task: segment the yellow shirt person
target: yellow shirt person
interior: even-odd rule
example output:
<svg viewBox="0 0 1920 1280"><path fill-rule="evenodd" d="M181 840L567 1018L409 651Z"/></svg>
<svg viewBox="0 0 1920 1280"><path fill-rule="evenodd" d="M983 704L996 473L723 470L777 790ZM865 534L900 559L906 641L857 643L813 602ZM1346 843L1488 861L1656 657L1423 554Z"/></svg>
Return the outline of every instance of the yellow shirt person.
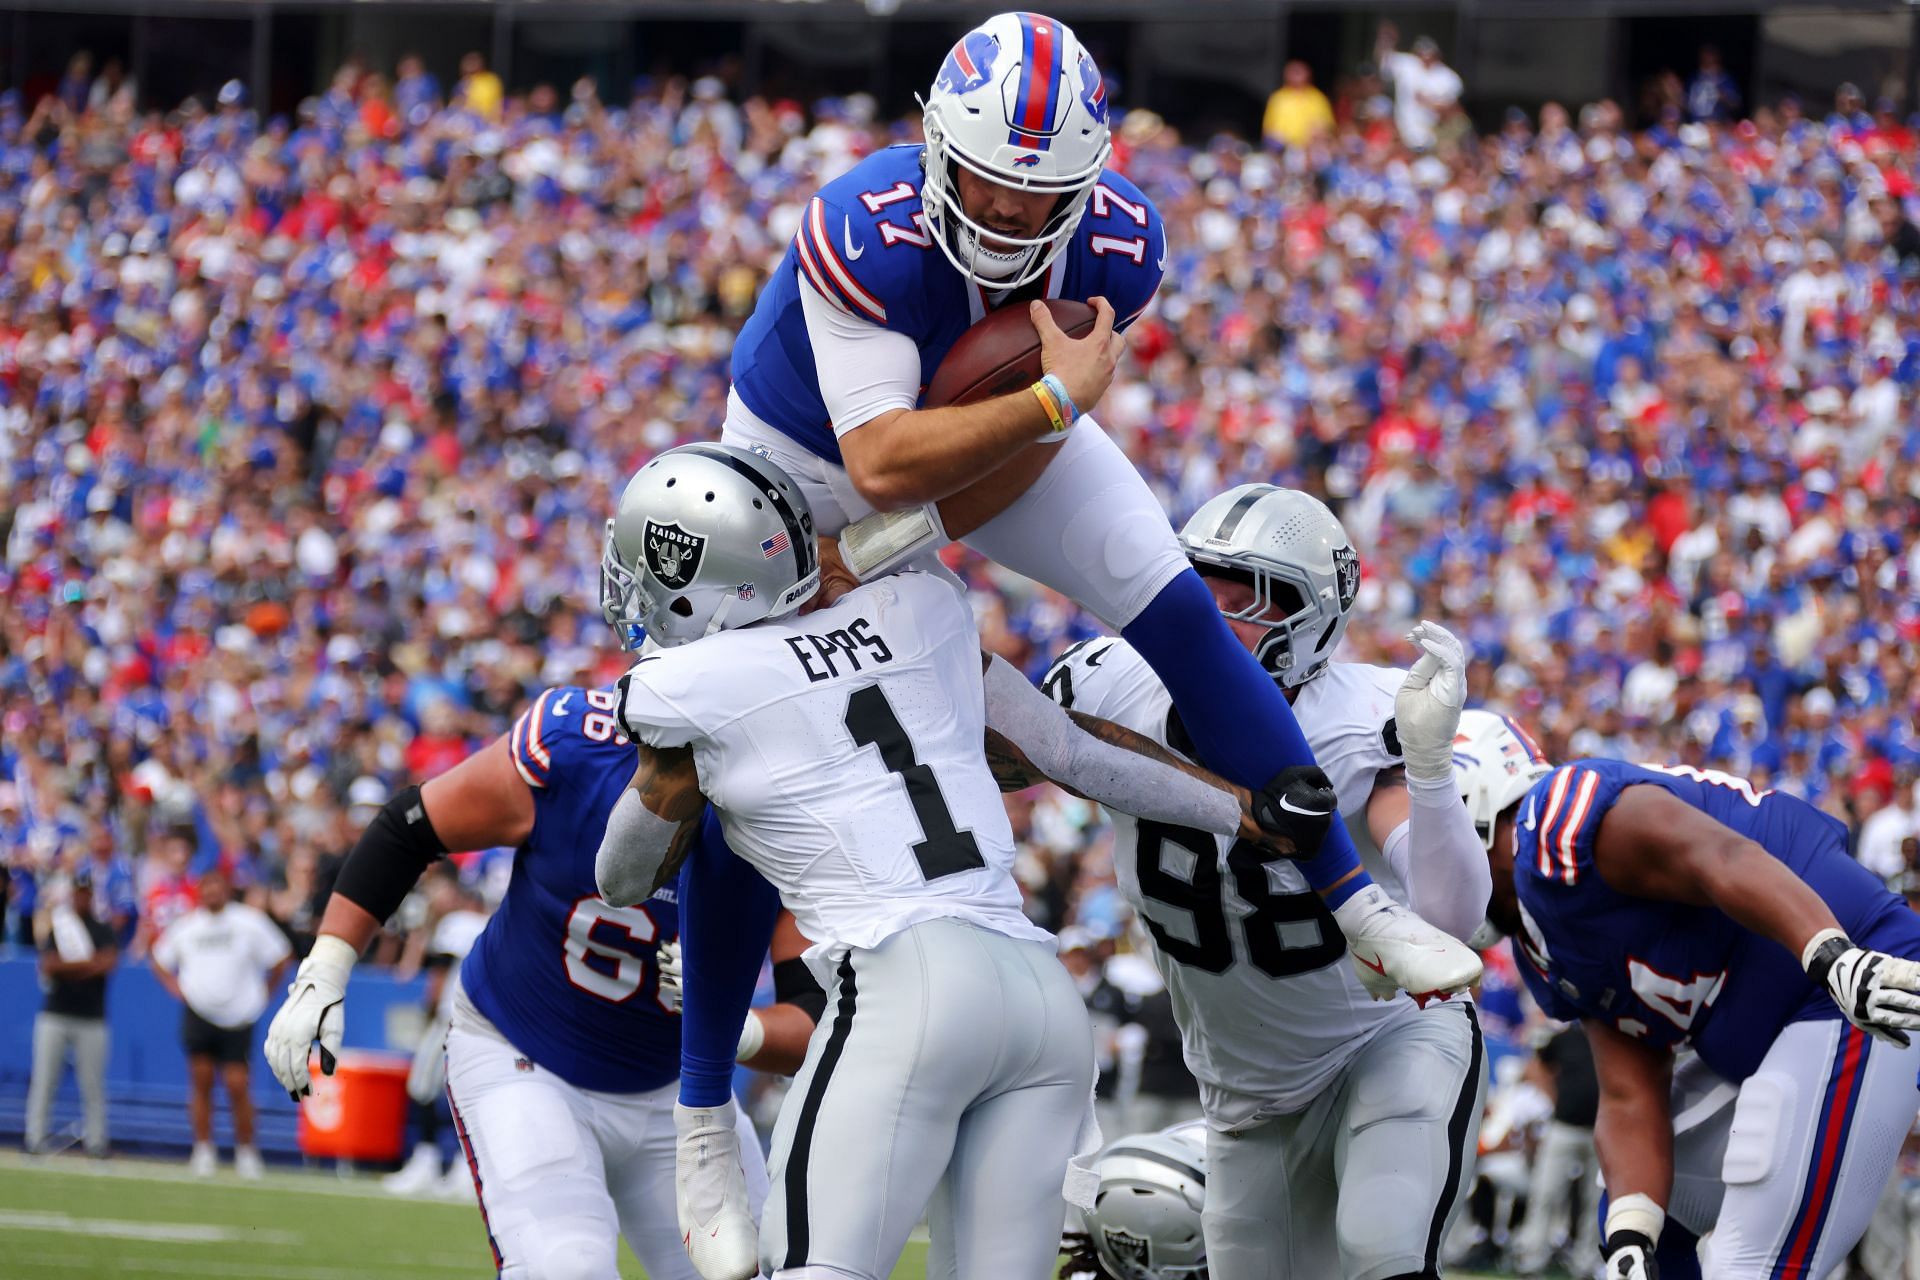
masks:
<svg viewBox="0 0 1920 1280"><path fill-rule="evenodd" d="M1330 102L1324 93L1312 84L1310 70L1304 62L1293 60L1286 64L1283 83L1269 98L1264 115L1263 134L1268 143L1293 148L1301 147L1332 131L1335 121Z"/></svg>

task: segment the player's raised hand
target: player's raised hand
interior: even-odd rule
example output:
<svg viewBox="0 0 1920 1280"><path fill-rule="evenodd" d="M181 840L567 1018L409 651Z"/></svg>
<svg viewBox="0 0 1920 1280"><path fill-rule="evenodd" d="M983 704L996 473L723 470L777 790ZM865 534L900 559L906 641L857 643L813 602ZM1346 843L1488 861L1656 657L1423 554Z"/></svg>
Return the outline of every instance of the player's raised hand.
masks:
<svg viewBox="0 0 1920 1280"><path fill-rule="evenodd" d="M1114 330L1115 310L1104 297L1095 297L1089 301L1096 313L1094 328L1083 338L1073 339L1055 323L1046 305L1038 300L1030 304L1030 315L1041 340L1041 361L1043 372L1060 378L1080 413L1090 412L1109 386L1125 347L1125 339Z"/></svg>
<svg viewBox="0 0 1920 1280"><path fill-rule="evenodd" d="M274 1076L296 1101L311 1090L309 1058L314 1041L319 1041L322 1074L332 1075L343 1038L344 988L357 954L349 943L333 935L321 934L290 985L288 997L270 1023L262 1051Z"/></svg>
<svg viewBox="0 0 1920 1280"><path fill-rule="evenodd" d="M1808 976L1825 987L1847 1020L1876 1038L1903 1047L1909 1044L1908 1030L1920 1029L1920 963L1853 945L1838 929L1827 929L1810 941L1802 957Z"/></svg>
<svg viewBox="0 0 1920 1280"><path fill-rule="evenodd" d="M1467 652L1459 639L1437 623L1422 620L1408 633L1407 640L1422 650L1395 697L1395 723L1408 778L1453 786L1453 745L1466 695Z"/></svg>

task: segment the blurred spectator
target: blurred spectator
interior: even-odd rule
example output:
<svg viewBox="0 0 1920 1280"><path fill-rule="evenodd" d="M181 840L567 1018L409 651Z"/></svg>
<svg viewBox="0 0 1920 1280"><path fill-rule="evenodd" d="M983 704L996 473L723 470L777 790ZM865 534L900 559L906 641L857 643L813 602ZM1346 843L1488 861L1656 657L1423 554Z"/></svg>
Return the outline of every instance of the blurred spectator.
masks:
<svg viewBox="0 0 1920 1280"><path fill-rule="evenodd" d="M1700 49L1697 69L1686 90L1686 115L1690 121L1702 123L1723 123L1733 118L1742 103L1737 85L1723 67L1719 50L1708 44Z"/></svg>
<svg viewBox="0 0 1920 1280"><path fill-rule="evenodd" d="M1286 62L1283 73L1283 84L1269 96L1263 119L1263 135L1268 145L1289 148L1303 148L1331 133L1335 125L1333 109L1326 95L1312 83L1311 71L1305 62L1296 59Z"/></svg>
<svg viewBox="0 0 1920 1280"><path fill-rule="evenodd" d="M258 1178L264 1170L254 1141L255 1115L249 1089L249 1065L255 1027L292 956L287 940L262 911L232 900L232 884L225 870L215 867L199 879L199 905L167 927L153 948L153 972L169 993L183 1004L182 1039L188 1058L190 1080L189 1117L195 1139L189 1166L196 1175L210 1176L218 1163L212 1133L212 1094L217 1067L231 1109L235 1141L235 1170L244 1178Z"/></svg>
<svg viewBox="0 0 1920 1280"><path fill-rule="evenodd" d="M1891 885L1905 873L1915 870L1906 853L1909 841L1920 832L1920 816L1914 805L1916 786L1910 774L1903 774L1897 784L1877 777L1863 777L1856 789L1856 813L1859 823L1856 857L1865 866Z"/></svg>
<svg viewBox="0 0 1920 1280"><path fill-rule="evenodd" d="M1552 1099L1552 1113L1543 1130L1533 1163L1525 1217L1512 1242L1513 1267L1527 1277L1545 1271L1556 1248L1562 1253L1568 1270L1577 1275L1591 1268L1589 1260L1598 1253L1598 1180L1593 1131L1597 1113L1599 1089L1590 1047L1583 1027L1575 1024L1550 1033L1529 1070L1534 1083Z"/></svg>
<svg viewBox="0 0 1920 1280"><path fill-rule="evenodd" d="M463 55L460 64L460 77L455 88L453 101L455 105L489 122L497 120L501 114L504 91L503 85L497 74L488 69L481 54L475 51Z"/></svg>
<svg viewBox="0 0 1920 1280"><path fill-rule="evenodd" d="M1376 47L1376 59L1382 78L1394 89L1394 121L1402 144L1417 151L1433 147L1440 121L1456 109L1464 87L1459 75L1441 61L1438 43L1426 36L1415 39L1411 54L1395 49L1399 29L1391 22L1381 22Z"/></svg>
<svg viewBox="0 0 1920 1280"><path fill-rule="evenodd" d="M39 945L39 970L46 984L46 996L33 1025L31 1075L25 1117L25 1148L30 1154L45 1152L54 1097L70 1056L83 1107L83 1143L88 1156L103 1157L109 1153L106 1084L108 1033L105 1015L107 980L119 957L114 928L95 917L92 872L83 862L67 881L65 899L49 912L48 926Z"/></svg>

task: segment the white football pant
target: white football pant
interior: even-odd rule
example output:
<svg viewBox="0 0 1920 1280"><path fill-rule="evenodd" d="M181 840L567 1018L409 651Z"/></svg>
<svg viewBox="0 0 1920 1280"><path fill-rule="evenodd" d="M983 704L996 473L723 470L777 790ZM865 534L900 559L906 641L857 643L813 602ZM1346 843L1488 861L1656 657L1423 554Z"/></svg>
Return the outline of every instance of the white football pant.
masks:
<svg viewBox="0 0 1920 1280"><path fill-rule="evenodd" d="M777 1280L887 1280L924 1210L932 1236L928 1280L1051 1280L1064 1216L1063 1181L1089 1101L1094 1071L1091 1035L1084 1004L1049 943L1017 940L956 920L922 922L841 960L828 991L827 1006L774 1129L769 1200L760 1230L762 1270Z"/></svg>
<svg viewBox="0 0 1920 1280"><path fill-rule="evenodd" d="M699 1280L684 1249L676 1218L674 1105L679 1083L636 1095L593 1092L573 1086L525 1057L487 1020L464 1001L455 1009L447 1040L447 1089L456 1125L478 1192L481 1210L501 1280L618 1280L618 1242L623 1235L652 1280ZM758 1138L742 1110L739 1139L753 1210L760 1213L768 1187Z"/></svg>
<svg viewBox="0 0 1920 1280"><path fill-rule="evenodd" d="M1210 1280L1386 1280L1390 1277L1438 1275L1440 1246L1473 1185L1473 1167L1487 1083L1486 1062L1474 1007L1465 1001L1449 1001L1418 1010L1382 1027L1315 1101L1301 1112L1265 1120L1234 1135L1208 1130L1209 1167L1203 1224Z"/></svg>

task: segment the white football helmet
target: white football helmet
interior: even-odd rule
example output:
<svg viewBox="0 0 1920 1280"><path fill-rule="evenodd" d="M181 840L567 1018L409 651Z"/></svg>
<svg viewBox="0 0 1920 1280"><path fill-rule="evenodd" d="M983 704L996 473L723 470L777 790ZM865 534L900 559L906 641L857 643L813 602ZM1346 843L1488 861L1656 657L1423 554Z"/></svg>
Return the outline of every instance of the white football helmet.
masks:
<svg viewBox="0 0 1920 1280"><path fill-rule="evenodd" d="M1021 12L996 15L964 35L948 54L923 104L926 147L923 205L929 231L954 266L982 288L1011 289L1038 278L1065 248L1078 225L1111 150L1106 92L1098 66L1066 25L1044 15ZM994 183L1026 191L1058 193L1057 206L1037 237L1026 239L992 233L964 213L955 176L958 165ZM991 251L981 243L984 235L1009 248Z"/></svg>
<svg viewBox="0 0 1920 1280"><path fill-rule="evenodd" d="M1503 811L1517 804L1538 781L1554 769L1530 735L1514 721L1488 710L1472 709L1461 712L1453 750L1455 775L1466 807L1488 850L1493 846L1496 820Z"/></svg>
<svg viewBox="0 0 1920 1280"><path fill-rule="evenodd" d="M820 579L810 506L797 484L770 460L746 450L712 443L697 443L666 450L644 465L626 485L614 517L606 522L601 581L602 613L629 650L650 637L663 647L674 647L719 631L790 613L816 593Z"/></svg>
<svg viewBox="0 0 1920 1280"><path fill-rule="evenodd" d="M1207 1280L1207 1265L1201 1218L1208 1165L1204 1125L1198 1121L1118 1140L1100 1154L1096 1165L1101 1180L1093 1211L1082 1214L1095 1251L1103 1267L1116 1280Z"/></svg>
<svg viewBox="0 0 1920 1280"><path fill-rule="evenodd" d="M1254 657L1286 687L1300 686L1323 669L1343 639L1361 579L1357 554L1341 524L1325 504L1303 492L1265 484L1243 484L1206 502L1179 533L1183 551L1202 573L1225 571L1246 578L1256 593L1250 606L1225 616L1270 628L1254 652Z"/></svg>

